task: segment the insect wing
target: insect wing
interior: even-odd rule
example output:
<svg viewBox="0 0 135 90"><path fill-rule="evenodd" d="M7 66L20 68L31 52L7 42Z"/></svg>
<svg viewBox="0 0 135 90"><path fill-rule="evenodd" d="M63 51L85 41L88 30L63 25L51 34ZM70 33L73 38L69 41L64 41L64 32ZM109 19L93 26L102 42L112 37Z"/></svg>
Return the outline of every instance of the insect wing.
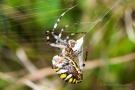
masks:
<svg viewBox="0 0 135 90"><path fill-rule="evenodd" d="M82 52L80 53L79 53L78 57L80 69L82 70L83 68L83 47L82 49L83 41L83 37L81 37L81 38L77 40L77 43L73 49L74 51L77 50L77 52Z"/></svg>

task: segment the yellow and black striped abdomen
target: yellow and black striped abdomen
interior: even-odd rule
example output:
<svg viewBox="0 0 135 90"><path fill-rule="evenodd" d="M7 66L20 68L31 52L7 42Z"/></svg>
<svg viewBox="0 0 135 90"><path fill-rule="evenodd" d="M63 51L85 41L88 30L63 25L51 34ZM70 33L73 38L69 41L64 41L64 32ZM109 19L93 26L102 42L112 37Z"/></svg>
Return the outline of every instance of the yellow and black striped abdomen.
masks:
<svg viewBox="0 0 135 90"><path fill-rule="evenodd" d="M69 59L68 61L70 62L68 64L64 64L63 62L63 66L59 68L60 67L54 68L53 68L59 76L60 78L69 83L76 84L82 82L83 78L82 72L80 70L77 65L74 61L71 61L71 59L67 58L65 59Z"/></svg>

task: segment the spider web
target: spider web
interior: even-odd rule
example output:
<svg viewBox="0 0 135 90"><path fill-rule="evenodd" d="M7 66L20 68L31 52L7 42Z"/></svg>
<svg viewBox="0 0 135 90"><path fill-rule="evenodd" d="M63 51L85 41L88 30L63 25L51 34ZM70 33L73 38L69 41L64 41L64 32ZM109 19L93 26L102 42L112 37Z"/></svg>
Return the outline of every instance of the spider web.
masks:
<svg viewBox="0 0 135 90"><path fill-rule="evenodd" d="M0 11L2 12L0 15L0 32L6 35L13 36L15 36L11 39L16 40L16 36L19 34L12 30L17 28L19 24L21 26L26 25L27 27L32 24L34 25L38 23L42 27L41 30L34 30L34 34L32 31L33 30L22 32L24 31L17 31L20 33L24 35L30 36L32 35L45 36L44 32L48 29L52 29L55 22L62 12L66 11L68 8L74 5L73 2L75 1L72 1L64 0L62 4L58 4L59 0L38 0L35 2L29 2L26 0L19 1L19 0L18 1L16 6L12 6L12 3L9 4L9 6L4 6L4 9L1 5L0 7ZM79 25L85 25L77 30L76 29L76 27L74 27L74 31L66 30L63 32L70 33L75 31L85 31L87 32L86 37L90 32L98 23L103 21L103 19L115 6L120 0L116 0L111 2L107 5L110 6L107 10L103 10L105 11L100 15L97 13L93 6L94 15L97 15L90 21L92 22L86 22L84 21L79 23ZM90 44L97 38L98 34L102 32L103 29L100 30L98 30L98 32L92 40L88 42L87 47L86 45L83 49L83 38L85 38L85 35L78 39L78 43L79 43L82 42L74 48L81 51L83 51L89 47ZM33 38L30 40L34 40L39 41L34 43L43 43L43 45L46 44L45 37L41 37L43 38ZM73 13L74 10L70 10L63 18L68 17L73 23L76 22L75 18L72 18L68 13ZM81 67L79 68L83 69L83 66L81 66L83 63L83 52L79 55L79 64ZM45 6L44 5L44 4L38 7L31 9L27 8L35 5L35 6L42 3L50 3L50 6L49 4ZM5 4L3 3L8 3L11 1L9 0L2 0L4 1L0 1L0 3ZM21 13L23 13L25 14L21 14L17 11L19 10L15 10L15 8L21 9ZM58 8L64 6L62 5L66 5L66 7L61 9ZM30 18L29 19L22 22L20 21L25 19L28 18ZM45 25L49 22L49 23L51 24L48 26ZM43 11L47 8L49 9L47 11ZM57 26L61 27L61 25L59 25L63 23L61 23ZM33 13L29 13L27 12L34 12L34 15ZM19 41L24 41L21 39L19 39ZM19 15L14 16L16 15L14 14L19 14ZM41 9L43 10L39 11L37 11ZM23 42L26 43L30 43L28 42ZM43 48L39 49L42 50L43 50ZM60 21L64 21L63 19ZM6 17L9 16L10 18ZM28 14L26 14L24 13L28 13ZM54 22L52 23L50 23L50 22ZM81 6L77 7L78 8ZM9 12L4 12L7 11ZM65 21L68 22L70 21ZM46 27L48 28L43 28ZM33 19L34 17L34 21ZM40 47L39 45L38 47ZM48 57L47 55L46 57ZM40 18L41 17L43 18ZM15 21L17 22L14 22ZM64 24L65 26L65 23Z"/></svg>
<svg viewBox="0 0 135 90"><path fill-rule="evenodd" d="M88 33L101 21L102 21L102 19L111 11L109 10L113 10L111 9L115 7L114 6L118 3L118 0L114 1L110 6L112 7L108 8L110 9L105 12L107 13L105 13L98 18L95 22L93 22L91 27L87 27L89 28L85 31ZM88 35L86 34L79 39L77 40L78 44L78 45L75 46L76 49L80 51L84 51L83 48L83 44L84 40L83 42L84 39L82 39L86 36L85 35ZM79 54L78 57L79 61L80 69L83 69L83 53L82 55L83 52ZM96 38L98 34L102 32L101 31L104 29L100 30L99 29L99 33L98 32L94 38ZM89 47L89 46L92 42L91 40L89 43L85 48ZM96 13L96 12L95 11L95 13ZM94 40L94 39L93 38L93 40Z"/></svg>
<svg viewBox="0 0 135 90"><path fill-rule="evenodd" d="M9 15L12 14L19 12L17 11L11 11L7 13L3 12L5 10L10 10L15 8L19 8L20 6L20 10L23 6L23 8L26 7L33 5L40 4L38 3L43 3L54 2L51 0L42 0L31 3L27 3L27 1L25 0L23 2L22 0L19 4L18 2L18 5L11 7L13 6L9 6L5 8L2 7L0 10L0 11L4 13L5 14L1 14L0 24L1 28L0 26L1 31L3 31L3 33L9 33L10 35L15 33L14 32L10 32L10 28L11 29L18 26L18 25L22 25L26 24L28 25L32 23L43 21L48 21L52 20L55 21L59 16L60 15L56 15L47 17L41 19L37 19L32 21L26 21L22 23L17 24L13 23L12 25L12 22L8 19L10 18L4 17ZM15 16L9 17L12 19L19 18L21 21L21 19L30 18L35 16L35 17L37 16L49 14L49 15L55 13L59 12L63 12L69 8L67 7L68 8L56 9L53 8L60 6L59 7L63 5L64 4L64 5L73 6L73 1L69 2L71 1L64 0L64 3L63 4L57 4L45 6L41 6L37 8L29 9L22 10L22 12L33 11L31 10L38 9L45 9L46 7L48 8L52 8L54 9L50 10L43 12L31 14L26 15L21 17L19 16ZM104 17L111 9L112 7L108 10L109 11L105 11L106 13L103 12L103 15L100 16L102 17L98 17L97 12L96 14L96 10L95 13L97 17L97 18L93 18L95 19L91 22L80 22L79 26L80 25L85 24L86 26L87 24L87 26L80 29L77 31L84 31L84 30L88 33L96 24L97 26L97 23L101 21ZM5 0L1 1L1 3L5 3L11 1L9 0ZM41 34L44 34L43 31L38 30L37 32ZM73 18L69 16L68 15L66 16L70 17L70 20L71 18L73 22L76 22ZM33 34L28 32L26 32L28 33L24 32L24 34ZM112 5L111 4L109 4L112 6L114 4L116 2L113 2ZM68 30L64 31L65 32L72 32L70 31L66 31ZM53 28L53 23L52 26ZM57 0L56 2L58 2ZM70 12L72 12L71 10ZM22 31L21 33L23 33Z"/></svg>
<svg viewBox="0 0 135 90"><path fill-rule="evenodd" d="M51 0L41 0L34 2L28 2L25 0L22 1L19 1L17 5L16 6L12 6L12 3L10 7L10 5L5 8L2 7L0 10L0 11L4 13L2 15L1 13L0 25L1 27L0 28L3 33L8 33L8 35L16 35L16 33L14 32L10 32L10 28L12 30L13 28L18 26L19 25L29 25L29 24L38 22L47 21L47 22L52 20L55 24L55 20L59 17L60 14L55 15L55 13L54 16L45 17L41 19L36 19L32 21L26 21L22 23L17 24L16 22L16 24L11 22L6 16L10 15L11 14L15 14L19 12L17 11L12 11L12 9L19 8L17 9L25 8L26 6L26 9L20 11L25 12L30 12L35 10L35 11L40 9L53 8L50 10L48 9L48 10L44 12L45 11L39 12L41 13L37 13L31 14L31 13L21 17L20 16L16 16L14 15L9 17L14 20L14 19L19 18L19 20L23 20L22 19L35 17L37 18L43 15L49 14L47 15L49 15L54 13L63 12L73 5L73 1L64 0L64 3L60 4L54 4L43 6L39 6L41 7L31 9L27 8L28 7L33 5L37 5L43 3L52 3L55 1ZM77 31L86 31L88 34L99 22L103 21L102 20L108 13L118 2L116 2L119 0L116 0L116 1L112 2L108 5L111 7L107 10L105 10L101 16L98 16L97 12L95 10L94 12L95 16L96 14L96 18L94 18L92 22L80 22L79 25L87 25ZM83 43L83 39L85 36L85 35L79 39L78 40L79 44L81 41L81 45L74 47L77 48L77 50L81 48ZM44 35L44 31L38 30L40 31L34 31L37 32L33 34ZM83 54L80 54L79 57L79 62L81 62L80 65L82 65ZM64 4L65 5L66 5L70 6L66 8L58 9L56 9ZM22 31L20 32L24 34L22 35L31 35L34 33L28 32L22 32ZM4 0L0 2L1 3L7 3L11 1L9 0ZM64 16L68 16L72 21L73 22L75 22L74 17L73 19L70 15L69 17L67 12L67 15ZM87 48L94 39L93 40L89 42L89 44L83 49ZM5 14L4 10L9 10L9 12L6 12ZM66 30L63 32L70 32L72 31L68 31ZM40 39L35 39L34 37L34 40L39 40L40 42ZM55 2L57 3L60 2L56 0ZM101 31L102 30L99 30L99 34ZM53 23L51 26L53 27ZM92 9L96 10L94 8ZM69 11L72 12L72 11L73 10ZM43 43L45 43L44 41ZM81 68L83 68L82 66ZM96 36L95 37L96 39Z"/></svg>

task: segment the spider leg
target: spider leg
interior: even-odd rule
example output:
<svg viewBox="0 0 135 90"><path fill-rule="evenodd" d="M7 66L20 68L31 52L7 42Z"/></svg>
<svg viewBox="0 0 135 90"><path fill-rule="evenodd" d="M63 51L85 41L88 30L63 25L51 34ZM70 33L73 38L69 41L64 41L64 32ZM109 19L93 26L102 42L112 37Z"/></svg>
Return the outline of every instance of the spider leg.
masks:
<svg viewBox="0 0 135 90"><path fill-rule="evenodd" d="M49 32L50 31L46 31L46 35L47 43L48 45L50 43Z"/></svg>
<svg viewBox="0 0 135 90"><path fill-rule="evenodd" d="M54 65L55 66L60 63L65 59L65 56L61 57Z"/></svg>
<svg viewBox="0 0 135 90"><path fill-rule="evenodd" d="M63 31L68 27L79 23L72 23L74 24L66 25L63 27L62 28L58 36L58 38L61 38ZM57 43L60 41L57 39L56 42Z"/></svg>
<svg viewBox="0 0 135 90"><path fill-rule="evenodd" d="M61 38L62 32L68 27L79 23L72 23L74 24L66 25L63 27L62 28L58 36L60 38Z"/></svg>
<svg viewBox="0 0 135 90"><path fill-rule="evenodd" d="M69 44L58 37L60 36L55 35L54 32L58 24L63 16L70 10L79 5L79 4L76 5L66 10L65 12L60 15L60 17L59 17L54 25L53 30L52 28L52 32L51 32L55 39L56 39L61 42L62 45L67 45ZM49 40L49 34L48 36L49 31L46 32L47 36L47 42L51 47ZM57 41L56 43L58 44Z"/></svg>
<svg viewBox="0 0 135 90"><path fill-rule="evenodd" d="M87 50L86 54L85 61L87 60L88 52Z"/></svg>
<svg viewBox="0 0 135 90"><path fill-rule="evenodd" d="M46 31L47 43L49 46L54 47L61 48L65 48L66 46L53 43L50 42L49 35L49 31Z"/></svg>
<svg viewBox="0 0 135 90"><path fill-rule="evenodd" d="M69 54L68 55L69 58L73 60L81 53L82 53L82 51L78 52L77 51L76 49L75 51L73 51Z"/></svg>
<svg viewBox="0 0 135 90"><path fill-rule="evenodd" d="M58 24L63 16L70 10L79 5L79 4L76 5L68 9L63 13L59 16L61 17L59 17L54 25L53 29L52 30L52 34L54 37L54 32Z"/></svg>
<svg viewBox="0 0 135 90"><path fill-rule="evenodd" d="M55 39L59 40L61 43L56 43L56 44L59 44L59 45L68 45L68 43L60 38L57 35L54 34L53 36L54 36ZM47 44L51 46L50 44L49 33L50 31L46 31L46 37L47 37ZM55 43L54 43L55 44Z"/></svg>
<svg viewBox="0 0 135 90"><path fill-rule="evenodd" d="M83 52L81 51L79 52L77 52L77 54L73 56L75 58L81 53ZM74 51L75 52L78 50Z"/></svg>
<svg viewBox="0 0 135 90"><path fill-rule="evenodd" d="M67 41L70 37L75 35L76 34L86 34L86 32L78 32L76 33L72 33L67 36L64 40L65 41Z"/></svg>

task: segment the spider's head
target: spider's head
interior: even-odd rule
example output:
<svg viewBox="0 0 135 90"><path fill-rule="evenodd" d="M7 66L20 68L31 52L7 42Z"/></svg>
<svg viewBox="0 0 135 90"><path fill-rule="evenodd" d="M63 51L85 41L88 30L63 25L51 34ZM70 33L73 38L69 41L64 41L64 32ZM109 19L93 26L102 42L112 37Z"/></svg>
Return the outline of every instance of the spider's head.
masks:
<svg viewBox="0 0 135 90"><path fill-rule="evenodd" d="M70 47L74 47L76 43L76 41L72 39L68 41L68 43Z"/></svg>

